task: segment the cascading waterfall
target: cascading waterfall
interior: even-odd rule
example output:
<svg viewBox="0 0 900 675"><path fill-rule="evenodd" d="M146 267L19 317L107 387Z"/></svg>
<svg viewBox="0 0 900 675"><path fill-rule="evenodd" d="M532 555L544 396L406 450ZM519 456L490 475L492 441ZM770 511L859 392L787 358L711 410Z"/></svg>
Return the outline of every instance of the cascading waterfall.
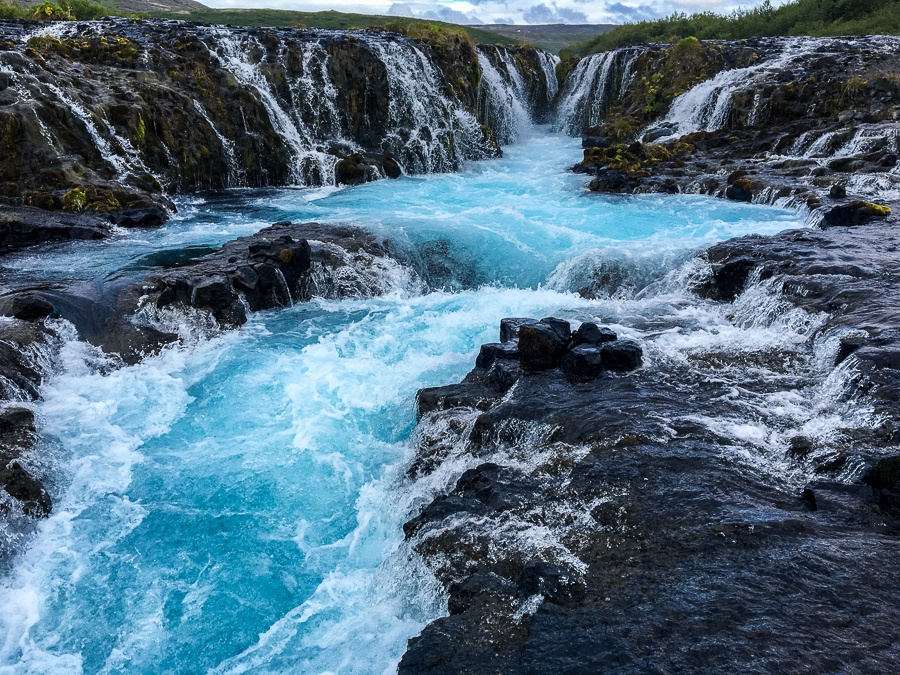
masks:
<svg viewBox="0 0 900 675"><path fill-rule="evenodd" d="M584 129L599 125L603 120L610 108L629 85L633 77L635 62L646 49L629 47L596 54L581 60L565 82L558 111L557 127L572 135L580 135Z"/></svg>
<svg viewBox="0 0 900 675"><path fill-rule="evenodd" d="M492 128L499 143L506 144L516 139L534 120L528 108L525 85L516 67L502 50L489 47L478 46L478 57L482 72L478 93L478 114ZM502 72L492 63L489 53L499 58L505 67Z"/></svg>
<svg viewBox="0 0 900 675"><path fill-rule="evenodd" d="M468 158L479 158L487 155L478 121L459 102L445 95L441 75L422 51L410 41L372 36L367 38L367 44L385 65L390 89L389 114L390 125L385 134L382 143L383 150L395 156L408 173L426 173L452 171L459 168L461 161Z"/></svg>
<svg viewBox="0 0 900 675"><path fill-rule="evenodd" d="M501 126L493 139L473 110L468 109L442 70L429 46L399 35L358 31L349 40L345 32L319 30L289 31L215 27L187 30L178 22L132 22L109 20L14 31L18 48L0 52L0 72L46 138L43 151L47 156L81 156L92 171L101 163L41 120L49 101L67 109L80 129L78 143L91 146L103 157L102 178L124 186L158 184L173 192L208 187L336 185L341 158L348 158L351 180L362 174L367 180L392 173L391 161L408 175L458 170L465 161L497 156L496 137L507 143L530 123L537 105L542 118L557 87L551 55L525 50L528 65L500 49L494 51L490 107L503 109L491 119ZM131 69L155 73L150 86L137 90L138 99L125 101L116 79ZM85 59L67 57L65 66L48 69L45 62L27 55L32 48L52 59L72 48ZM195 67L167 44L187 39L200 58ZM94 55L124 43L133 56L114 54L114 67ZM157 74L176 72L182 67L188 74L171 83ZM77 81L90 81L91 88L82 94ZM242 107L234 102L247 95L252 103Z"/></svg>
<svg viewBox="0 0 900 675"><path fill-rule="evenodd" d="M217 56L222 67L229 71L239 82L257 92L273 127L290 149L291 157L289 179L297 185L334 184L334 168L338 159L317 148L316 140L302 124L298 124L296 108L283 106L259 64L252 60L252 52L266 52L255 38L242 39L232 31L219 29L212 53ZM310 96L315 94L310 90Z"/></svg>

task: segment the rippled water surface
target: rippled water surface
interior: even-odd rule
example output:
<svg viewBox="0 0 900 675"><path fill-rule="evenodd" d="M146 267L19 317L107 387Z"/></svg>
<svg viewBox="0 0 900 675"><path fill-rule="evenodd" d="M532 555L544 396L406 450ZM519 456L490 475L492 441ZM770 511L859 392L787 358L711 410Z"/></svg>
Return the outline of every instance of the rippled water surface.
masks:
<svg viewBox="0 0 900 675"><path fill-rule="evenodd" d="M690 296L673 281L636 295L634 290L681 264L692 252L713 242L750 232L771 233L803 224L787 211L695 197L600 197L583 193L584 178L566 172L581 154L576 140L539 132L507 150L505 159L472 165L460 174L385 181L343 190L289 190L219 194L180 203L180 216L158 231L124 233L116 239L25 253L4 262L23 278L66 277L87 281L127 275L172 257L159 253L192 247L194 255L279 220L352 222L379 233L412 255L425 255L420 270L433 291L419 295L398 280L394 293L374 300L318 301L254 316L244 329L163 353L136 366L108 371L93 350L74 340L64 348L64 368L46 384L38 413L53 462L55 511L0 585L0 662L15 673L392 672L409 638L444 610L444 601L430 574L403 546L402 524L451 474L410 485L403 477L411 456L416 389L456 381L471 368L479 344L496 339L497 325L503 316L602 316L628 333L637 316L646 324L692 313ZM712 336L727 322L699 308L691 321ZM612 295L589 301L572 291L608 281ZM695 340L669 338L671 350L690 349Z"/></svg>

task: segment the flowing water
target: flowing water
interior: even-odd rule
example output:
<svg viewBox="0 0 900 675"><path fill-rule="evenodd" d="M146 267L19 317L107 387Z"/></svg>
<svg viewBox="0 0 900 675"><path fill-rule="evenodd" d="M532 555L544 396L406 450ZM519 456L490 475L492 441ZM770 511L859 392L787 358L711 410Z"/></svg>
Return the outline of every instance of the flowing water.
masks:
<svg viewBox="0 0 900 675"><path fill-rule="evenodd" d="M536 129L498 160L471 164L458 174L383 181L348 189L233 191L181 202L181 215L156 232L129 232L117 238L21 254L4 262L24 278L66 277L86 281L126 276L184 248L197 253L281 219L353 222L384 235L406 254L413 272L385 280L392 291L377 299L311 302L254 316L243 329L168 350L136 366L109 370L96 350L70 339L63 350L62 367L46 384L38 411L52 468L55 508L0 584L0 661L10 673L391 672L412 636L444 610L444 599L429 572L403 544L402 523L454 475L411 483L404 473L413 456L414 399L417 388L457 381L472 366L479 344L496 339L498 321L509 315L541 316L561 312L613 317L625 330L635 315L684 316L696 305L674 273L695 249L748 232L773 233L802 223L787 211L695 197L602 197L584 194L581 179L566 170L579 156L578 141ZM737 339L720 312L702 308L696 330L716 343ZM674 351L696 348L697 335L658 343ZM598 300L572 293L591 285ZM611 273L598 290L596 274L605 268ZM780 327L768 339L786 340ZM416 274L430 290L409 281Z"/></svg>

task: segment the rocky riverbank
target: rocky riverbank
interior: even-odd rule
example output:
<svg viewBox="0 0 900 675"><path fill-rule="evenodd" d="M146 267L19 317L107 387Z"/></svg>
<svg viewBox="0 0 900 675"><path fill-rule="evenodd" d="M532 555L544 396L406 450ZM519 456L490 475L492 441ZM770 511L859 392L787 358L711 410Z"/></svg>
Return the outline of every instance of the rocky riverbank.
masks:
<svg viewBox="0 0 900 675"><path fill-rule="evenodd" d="M406 525L407 538L435 571L449 595L448 613L410 641L399 672L591 672L764 670L773 672L881 668L897 659L896 586L883 569L894 557L900 525L898 303L897 165L898 57L892 37L840 40L779 39L627 48L582 61L564 85L559 125L584 134L584 160L573 169L590 176L589 190L604 193L694 193L807 209L821 228L730 240L703 253L686 277L697 303L714 303L736 327L805 324L805 344L735 351L698 349L676 359L665 347L673 332L686 337L695 329L675 318L630 326L647 359L633 372L594 370L589 378L573 378L569 371L511 366L508 329L503 348L486 344L475 369L461 384L420 392L419 453L410 475L416 480L446 465L469 467ZM741 405L765 428L769 406L789 405L779 389L816 392L813 406L834 411L834 429L816 433L818 409L796 414L807 423L756 438L757 426L734 427L727 421ZM604 318L572 314L572 326ZM865 425L854 419L861 404L869 412Z"/></svg>
<svg viewBox="0 0 900 675"><path fill-rule="evenodd" d="M831 223L849 224L884 215L899 198L897 113L900 108L900 59L895 38L870 37L842 39L774 38L727 43L684 40L676 45L633 48L591 58L609 61L606 80L577 100L593 97L594 106L574 106L570 120L573 130L584 131L584 160L574 170L591 175L590 190L608 193L701 193L740 201L787 204L815 212L818 220L830 213Z"/></svg>
<svg viewBox="0 0 900 675"><path fill-rule="evenodd" d="M815 374L790 352L698 353L684 362L672 361L658 348L659 332L689 330L688 326L634 326L648 359L634 372L600 371L575 379L566 370L522 367L486 344L475 368L462 384L420 392L420 445L412 477L426 476L448 461L471 467L406 525L407 538L437 573L449 595L449 613L411 640L399 672L632 672L636 670L719 672L728 668L780 671L839 669L849 662L861 671L878 668L897 658L895 607L900 595L885 567L894 556L900 525L900 481L897 337L898 270L896 221L859 227L793 231L774 237L747 237L715 246L703 256L708 271L694 280L695 293L744 311L786 313L797 309L817 323L809 338L827 362L824 373ZM735 387L751 392L759 407L779 386L801 390L817 380L838 383L835 407L848 417L825 439L788 431L754 450L735 452L735 431L715 419L730 416L739 399ZM872 407L872 424L856 426L845 404L863 399ZM776 383L759 373L771 369L787 381ZM500 335L513 345L508 326ZM751 299L764 291L769 303Z"/></svg>

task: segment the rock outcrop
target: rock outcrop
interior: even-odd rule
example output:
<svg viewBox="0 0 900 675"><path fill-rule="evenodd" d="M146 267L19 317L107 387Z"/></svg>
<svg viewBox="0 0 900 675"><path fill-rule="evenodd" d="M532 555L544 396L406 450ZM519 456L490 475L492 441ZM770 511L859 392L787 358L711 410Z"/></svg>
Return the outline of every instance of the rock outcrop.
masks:
<svg viewBox="0 0 900 675"><path fill-rule="evenodd" d="M900 68L895 37L844 38L773 38L733 42L699 42L690 38L671 46L650 45L590 58L611 60L627 58L628 77L620 76L620 87L605 86L582 95L567 89L570 99L588 98L602 114L589 118L574 114L582 108L569 101L571 131L584 134L585 158L574 170L593 176L589 189L600 192L636 193L645 192L709 194L737 201L788 204L816 211L831 224L856 224L885 215L900 196L900 180L894 170L899 152L896 116L900 110L900 83L895 76ZM577 125L581 121L597 125L592 128Z"/></svg>
<svg viewBox="0 0 900 675"><path fill-rule="evenodd" d="M735 306L765 288L766 311L793 312L813 324L820 343L832 345L813 371L799 367L795 355L713 353L708 364L667 359L647 340L643 367L624 374L608 369L596 377L572 378L565 365L571 359L589 373L595 362L570 343L561 368L545 368L563 349L550 321L536 329L530 320L505 320L500 343L483 346L476 369L462 383L419 392L418 455L410 470L411 481L448 470L453 479L405 525L406 538L434 571L449 595L448 613L410 641L399 673L692 671L840 669L847 662L867 671L898 658L897 646L879 636L896 633L897 586L884 571L900 533L900 475L897 452L900 427L898 232L894 215L860 227L796 230L769 237L749 236L716 245L703 255L710 274L695 282L698 295ZM745 461L725 431L735 386L762 403L772 394L772 380L755 376L754 357L801 389L814 377L840 384L839 401L865 400L872 422L854 428L848 419L825 441L797 434L781 442L772 434L758 456ZM574 334L572 343L617 345L601 327L587 323ZM539 367L524 368L521 359L523 330L541 357Z"/></svg>

